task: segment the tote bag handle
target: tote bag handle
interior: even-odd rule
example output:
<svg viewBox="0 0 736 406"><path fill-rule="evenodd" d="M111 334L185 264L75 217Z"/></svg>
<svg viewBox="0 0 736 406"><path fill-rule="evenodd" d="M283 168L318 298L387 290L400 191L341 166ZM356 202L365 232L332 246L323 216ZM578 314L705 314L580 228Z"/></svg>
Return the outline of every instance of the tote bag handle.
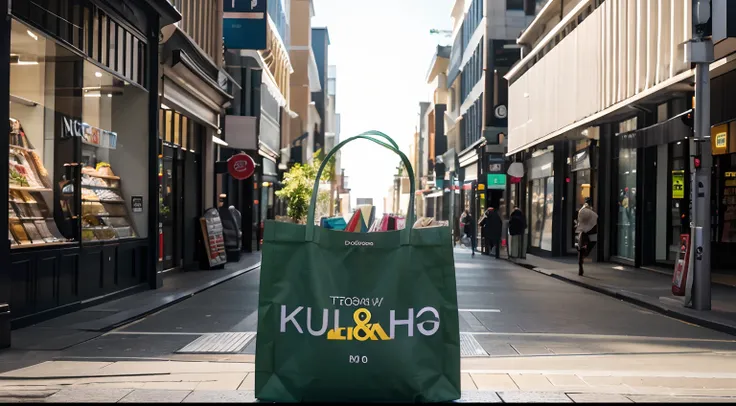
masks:
<svg viewBox="0 0 736 406"><path fill-rule="evenodd" d="M414 203L415 187L414 172L411 164L405 154L395 147L396 143L391 138L384 134L376 131L369 131L341 142L331 149L322 162L317 172L314 184L308 212L305 237L307 241L312 241L314 237L315 226L314 221L320 179L325 168L330 159L334 156L336 152L348 143L358 139L365 139L371 141L388 149L399 155L407 170L410 182L410 197L407 215L407 223L404 229L400 231L402 243L409 243L410 237L411 229L415 221L415 212ZM369 134L379 136L388 140L391 145L388 144L369 136Z"/></svg>

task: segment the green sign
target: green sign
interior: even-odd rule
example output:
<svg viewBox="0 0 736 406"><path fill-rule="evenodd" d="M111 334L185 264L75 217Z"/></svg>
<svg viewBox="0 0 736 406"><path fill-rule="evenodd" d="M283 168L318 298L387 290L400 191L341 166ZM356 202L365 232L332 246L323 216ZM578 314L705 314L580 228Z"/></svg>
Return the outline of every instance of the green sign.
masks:
<svg viewBox="0 0 736 406"><path fill-rule="evenodd" d="M684 171L682 170L676 170L672 172L672 199L683 199L684 197L685 188Z"/></svg>
<svg viewBox="0 0 736 406"><path fill-rule="evenodd" d="M487 189L498 189L505 190L506 186L506 174L487 174Z"/></svg>

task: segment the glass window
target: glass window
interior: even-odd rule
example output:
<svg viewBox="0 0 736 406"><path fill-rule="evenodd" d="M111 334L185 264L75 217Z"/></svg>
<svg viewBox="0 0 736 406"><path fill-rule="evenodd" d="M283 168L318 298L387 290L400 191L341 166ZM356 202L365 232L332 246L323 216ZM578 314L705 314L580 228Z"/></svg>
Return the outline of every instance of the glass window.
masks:
<svg viewBox="0 0 736 406"><path fill-rule="evenodd" d="M181 135L181 129L180 125L181 119L182 116L178 113L175 113L173 117L173 144L177 145L181 145L180 137Z"/></svg>
<svg viewBox="0 0 736 406"><path fill-rule="evenodd" d="M95 65L85 61L83 71L83 87L81 150L82 167L81 172L82 242L89 242L125 239L146 236L147 214L144 207L133 209L133 204L143 204L148 198L147 114L148 98L147 92L103 71Z"/></svg>
<svg viewBox="0 0 736 406"><path fill-rule="evenodd" d="M82 62L81 58L48 40L40 33L13 19L11 25L10 73L9 180L9 242L13 248L41 245L67 243L78 239L73 220L75 212L73 182L74 143L72 138L65 136L64 125L73 123L61 118L78 116L78 108L81 97L75 92L56 92L73 86L75 82L75 68Z"/></svg>
<svg viewBox="0 0 736 406"><path fill-rule="evenodd" d="M634 148L622 148L619 153L618 182L617 200L618 206L617 233L617 255L626 258L634 260L635 256L635 237L636 215L636 166L637 150Z"/></svg>
<svg viewBox="0 0 736 406"><path fill-rule="evenodd" d="M181 128L182 132L180 140L182 149L186 150L188 146L189 128L188 118L187 117L182 115L182 119Z"/></svg>
<svg viewBox="0 0 736 406"><path fill-rule="evenodd" d="M524 9L523 5L524 1L522 0L507 0L506 2L507 6L507 10L522 10Z"/></svg>
<svg viewBox="0 0 736 406"><path fill-rule="evenodd" d="M528 211L529 215L529 223L531 231L531 246L534 247L539 248L541 243L541 231L543 223L543 204L544 186L542 179L536 179L529 183L530 194L529 203L530 207Z"/></svg>
<svg viewBox="0 0 736 406"><path fill-rule="evenodd" d="M166 110L165 117L165 129L166 129L164 141L171 143L173 138L172 131L172 124L174 115L173 111L169 110Z"/></svg>
<svg viewBox="0 0 736 406"><path fill-rule="evenodd" d="M117 50L118 46L117 33L117 24L113 21L109 19L108 30L109 44L109 49L107 50L108 60L107 66L115 71L117 68Z"/></svg>

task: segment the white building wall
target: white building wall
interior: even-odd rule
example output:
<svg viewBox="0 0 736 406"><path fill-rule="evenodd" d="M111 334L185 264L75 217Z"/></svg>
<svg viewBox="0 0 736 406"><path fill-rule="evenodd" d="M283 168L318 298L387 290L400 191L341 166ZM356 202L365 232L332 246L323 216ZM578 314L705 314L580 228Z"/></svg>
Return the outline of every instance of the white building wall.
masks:
<svg viewBox="0 0 736 406"><path fill-rule="evenodd" d="M691 70L685 58L683 43L691 36L691 19L690 0L607 0L526 72L518 76L518 69L534 58L578 13L570 13L507 76L512 80L509 90L509 154L528 147L554 136L568 127L606 109L659 86L668 86L670 81ZM590 2L582 1L574 10L582 10Z"/></svg>

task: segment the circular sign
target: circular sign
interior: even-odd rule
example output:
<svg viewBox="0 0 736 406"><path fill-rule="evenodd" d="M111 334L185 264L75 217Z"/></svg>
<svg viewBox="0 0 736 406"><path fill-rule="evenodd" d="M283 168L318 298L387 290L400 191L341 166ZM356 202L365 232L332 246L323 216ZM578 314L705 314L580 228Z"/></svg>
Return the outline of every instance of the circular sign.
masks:
<svg viewBox="0 0 736 406"><path fill-rule="evenodd" d="M234 179L238 180L242 180L246 179L250 177L254 174L255 170L255 163L252 157L244 153L240 153L229 158L227 162L228 164L228 172Z"/></svg>
<svg viewBox="0 0 736 406"><path fill-rule="evenodd" d="M507 107L504 105L500 105L495 108L495 116L500 119L503 119L507 117Z"/></svg>

